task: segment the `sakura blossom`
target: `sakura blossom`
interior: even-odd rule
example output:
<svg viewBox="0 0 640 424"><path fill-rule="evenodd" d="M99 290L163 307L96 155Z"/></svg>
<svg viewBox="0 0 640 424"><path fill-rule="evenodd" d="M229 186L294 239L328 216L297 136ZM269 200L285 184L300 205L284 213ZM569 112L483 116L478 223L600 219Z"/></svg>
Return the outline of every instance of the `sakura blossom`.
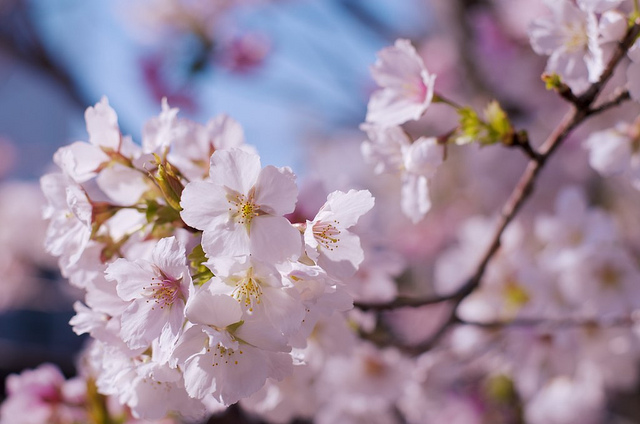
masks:
<svg viewBox="0 0 640 424"><path fill-rule="evenodd" d="M371 69L372 77L381 88L372 94L368 106L366 121L378 125L388 127L402 124L410 120L418 120L425 112L433 100L434 93L435 75L429 73L422 60L409 40L400 39L395 42L394 46L385 48L378 53L378 59Z"/></svg>
<svg viewBox="0 0 640 424"><path fill-rule="evenodd" d="M270 261L284 260L300 255L300 236L298 231L282 216L293 211L297 196L297 189L293 173L287 168L278 168L271 166L261 168L259 156L237 149L226 151L217 151L212 154L208 181L194 181L185 187L181 205L183 209L181 215L187 224L203 231L203 248L209 257L253 255L258 258ZM207 204L201 203L204 198Z"/></svg>
<svg viewBox="0 0 640 424"><path fill-rule="evenodd" d="M184 322L184 307L191 282L189 271L186 265L185 248L174 237L161 239L153 250L151 262L142 259L132 262L120 257L105 270L106 279L116 282L116 291L122 300L130 302L122 315L121 336L130 348L135 349L150 345L153 340L160 337L177 338Z"/></svg>
<svg viewBox="0 0 640 424"><path fill-rule="evenodd" d="M427 138L423 137L413 142L400 127L391 127L385 128L366 124L360 127L365 131L370 139L362 143L362 153L366 160L375 165L375 173L392 173L399 174L402 183L401 198L402 212L415 223L419 222L431 208L428 181L434 176L439 165L444 161L445 149L434 137Z"/></svg>
<svg viewBox="0 0 640 424"><path fill-rule="evenodd" d="M374 204L374 199L368 191L358 191L352 190L346 193L338 191L329 194L327 201L320 209L318 213L312 221L307 221L304 236L306 246L308 246L307 255L330 273L342 276L353 275L364 259L364 254L360 245L358 236L346 230L355 225L360 217L371 209Z"/></svg>
<svg viewBox="0 0 640 424"><path fill-rule="evenodd" d="M123 424L189 424L214 422L423 423L586 423L638 421L627 400L635 397L640 376L640 268L637 77L639 24L637 0L484 1L465 8L454 1L430 0L425 15L407 13L400 28L380 10L400 7L327 1L321 5L229 1L208 7L185 0L152 0L129 17L149 36L140 71L151 89L152 110L146 110L133 84L126 102L115 89L78 115L67 146L51 148L53 164L39 182L43 197L30 196L26 185L9 186L0 174L0 244L5 293L0 308L18 324L0 327L0 354L12 370L0 408L0 423L83 424L96 421ZM86 341L76 356L56 354L42 329L31 342L60 364L22 370L13 364L39 361L16 356L4 333L27 340L30 314L53 315ZM267 33L264 45L244 44L257 21ZM338 11L366 32L327 25ZM298 25L296 38L286 31L300 13L324 26ZM296 139L290 151L271 149L279 137ZM292 38L307 57L287 57ZM306 90L310 82L324 90L321 98ZM365 53L357 46L374 34ZM336 44L333 32L351 36ZM334 64L349 58L339 73ZM274 39L273 24L284 31ZM183 42L194 48L180 51Z"/></svg>
<svg viewBox="0 0 640 424"><path fill-rule="evenodd" d="M595 2L581 1L577 6L569 0L564 0L555 2L547 1L547 6L552 10L552 18L540 18L533 21L530 30L530 38L532 47L536 53L550 56L547 63L546 72L559 74L572 89L578 92L583 91L589 83L596 82L604 68L603 52L598 40L599 36L598 19L595 13L595 7L599 10L604 6L603 2Z"/></svg>

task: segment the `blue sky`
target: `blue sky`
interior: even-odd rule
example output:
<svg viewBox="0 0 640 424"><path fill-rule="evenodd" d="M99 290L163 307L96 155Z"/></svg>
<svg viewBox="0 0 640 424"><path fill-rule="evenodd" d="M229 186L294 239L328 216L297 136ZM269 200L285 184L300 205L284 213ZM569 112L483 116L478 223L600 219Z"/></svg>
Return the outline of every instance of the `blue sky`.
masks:
<svg viewBox="0 0 640 424"><path fill-rule="evenodd" d="M272 49L263 67L249 75L238 75L219 68L205 70L190 80L189 85L200 107L195 114L180 113L202 123L218 113L226 112L244 125L247 141L257 146L265 164L291 165L297 173L303 172L300 146L307 137L329 135L336 129L354 128L364 119L368 92L373 88L368 69L375 59L375 52L393 41L390 37L401 36L410 37L424 32L427 19L426 6L419 0L283 0L264 6L237 12L233 18L241 28L266 34L271 41ZM119 116L121 126L138 140L143 122L158 112L161 107L144 88L139 64L141 57L163 46L141 43L128 19L122 19L127 13L127 2L102 0L32 0L33 18L45 47L60 65L67 70L87 105L96 102L105 94ZM19 121L0 117L0 135L7 134L24 150L36 150L47 156L58 146L86 137L81 109L67 101L45 77L18 67L13 77L0 86L0 107L8 108L19 94L25 112ZM352 4L372 16L379 27L365 25L344 6ZM18 175L34 175L43 171L20 169ZM53 106L55 121L46 116ZM23 80L19 86L11 86L17 79ZM31 125L34 135L27 134ZM38 159L37 166L45 159Z"/></svg>

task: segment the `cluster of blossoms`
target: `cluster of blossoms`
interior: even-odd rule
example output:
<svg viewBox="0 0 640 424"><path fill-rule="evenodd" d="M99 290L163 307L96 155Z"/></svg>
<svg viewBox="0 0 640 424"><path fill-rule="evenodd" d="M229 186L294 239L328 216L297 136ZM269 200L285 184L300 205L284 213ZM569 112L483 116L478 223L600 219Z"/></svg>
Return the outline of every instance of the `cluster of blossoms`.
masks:
<svg viewBox="0 0 640 424"><path fill-rule="evenodd" d="M375 165L376 173L392 173L399 174L402 181L402 211L415 223L420 221L431 207L428 182L444 159L444 148L435 137L422 137L414 141L400 126L410 120L417 120L424 114L434 97L435 75L429 73L409 40L396 40L395 46L383 49L378 55L379 59L372 69L372 75L381 88L372 94L368 107L366 121L361 127L368 134L369 140L363 143L362 152L366 159Z"/></svg>
<svg viewBox="0 0 640 424"><path fill-rule="evenodd" d="M50 220L45 247L59 258L60 269L73 285L86 290L85 303L77 302L71 323L77 334L90 333L95 340L87 354L99 392L119 398L135 415L158 420L172 410L190 418L235 402L260 390L268 379L281 380L291 374L294 362L305 361L291 349L303 349L317 321L350 308L353 302L343 282L355 273L364 257L358 236L348 231L375 202L368 191L334 191L312 219L293 223L284 215L294 213L298 192L294 175L289 168L263 167L253 148L244 144L241 126L224 115L202 125L177 117L177 111L164 103L161 114L146 123L141 147L120 133L115 113L105 99L85 112L90 142L79 141L58 150L53 159L63 172L44 175L40 183L49 202L45 214Z"/></svg>
<svg viewBox="0 0 640 424"><path fill-rule="evenodd" d="M41 184L49 203L44 213L50 220L46 245L71 283L87 292L70 323L78 334L89 333L93 339L82 359L85 391L73 397L55 371L47 370L56 392L55 402L27 383L30 373L11 379L2 419L16 406L39 401L60 406L62 423L84 420L75 409L97 393L124 407L111 407L125 419L194 420L235 403L268 422L285 423L300 417L320 423L526 422L532 424L595 424L604 420L610 394L638 386L640 303L637 216L626 222L621 211L630 210L640 185L640 122L635 102L631 119L579 138L589 155L579 170L556 168L536 210L517 215L543 165L576 125L627 100L638 100L639 9L622 0L546 1L553 16L535 20L527 33L518 24L509 30L517 37L529 37L535 53L549 55L546 82L573 106L571 112L540 148L529 143L542 130L519 131L498 101L489 102L482 113L436 94L436 76L427 70L420 53L404 38L381 50L371 72L379 88L371 95L362 129L369 139L351 151L343 143L332 157L322 156L318 180L299 187L290 168L263 167L254 148L245 144L242 129L233 119L221 115L202 125L182 118L164 101L160 115L146 122L140 146L119 132L116 115L105 98L85 113L89 140L60 148L53 158L62 172L43 176ZM610 67L625 70L619 91L608 101L597 101ZM490 145L522 150L528 169L514 190L513 186L520 164ZM622 180L598 179L602 189L555 183L598 177L586 165L602 176L622 175ZM479 20L480 42L496 41L495 28ZM627 181L631 189L619 205L608 201L609 191L622 190ZM433 106L436 102L456 111L452 126ZM502 85L507 97L522 94L518 80ZM537 105L538 97L523 98L522 115ZM511 193L498 219L486 217ZM438 74L439 88L452 86L445 71ZM562 158L572 166L579 152L576 148ZM499 0L515 9L530 1ZM449 178L442 190L435 173ZM413 137L418 132L444 135ZM504 60L495 53L485 61Z"/></svg>
<svg viewBox="0 0 640 424"><path fill-rule="evenodd" d="M29 423L68 424L96 422L115 422L123 424L180 424L180 421L170 418L151 421L134 418L129 410L121 405L113 398L104 397L97 392L94 382L82 376L78 376L67 380L58 368L54 365L46 363L32 370L26 370L18 375L11 375L7 378L6 385L8 398L0 407L0 424Z"/></svg>

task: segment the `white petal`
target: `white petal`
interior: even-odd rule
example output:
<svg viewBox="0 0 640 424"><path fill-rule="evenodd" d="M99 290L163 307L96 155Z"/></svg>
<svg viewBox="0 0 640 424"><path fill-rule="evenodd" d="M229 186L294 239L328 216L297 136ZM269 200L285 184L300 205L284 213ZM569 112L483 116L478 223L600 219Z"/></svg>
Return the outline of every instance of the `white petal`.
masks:
<svg viewBox="0 0 640 424"><path fill-rule="evenodd" d="M251 253L250 238L244 225L240 225L233 223L222 228L203 232L202 240L202 246L207 256L215 265L215 260L217 256L230 257L248 255Z"/></svg>
<svg viewBox="0 0 640 424"><path fill-rule="evenodd" d="M229 204L226 198L226 192L222 187L207 181L195 181L188 184L184 189L181 196L181 217L189 226L205 231L215 229L229 220Z"/></svg>
<svg viewBox="0 0 640 424"><path fill-rule="evenodd" d="M287 259L300 257L302 249L302 235L285 217L264 215L254 218L251 224L250 234L251 254L257 259L269 262L279 262Z"/></svg>
<svg viewBox="0 0 640 424"><path fill-rule="evenodd" d="M277 168L273 166L266 166L259 174L255 187L255 202L265 212L272 215L284 215L293 212L297 200L298 190L295 181L295 176L289 167Z"/></svg>
<svg viewBox="0 0 640 424"><path fill-rule="evenodd" d="M244 133L242 128L238 122L226 115L220 115L208 121L206 128L213 145L217 149L228 149L242 146L245 142Z"/></svg>
<svg viewBox="0 0 640 424"><path fill-rule="evenodd" d="M120 335L127 345L132 349L143 348L149 346L154 338L159 337L162 329L166 322L163 318L164 311L156 307L156 303L151 300L148 302L144 300L138 300L132 302L122 314Z"/></svg>
<svg viewBox="0 0 640 424"><path fill-rule="evenodd" d="M188 319L193 322L206 325L212 325L222 329L234 323L239 322L242 318L242 310L238 301L230 296L225 294L212 294L205 286L191 295L187 304L185 313Z"/></svg>
<svg viewBox="0 0 640 424"><path fill-rule="evenodd" d="M89 143L79 141L60 148L55 152L53 157L54 161L63 171L77 182L80 183L87 181L96 175L97 171L102 164L109 161L109 157L99 148Z"/></svg>
<svg viewBox="0 0 640 424"><path fill-rule="evenodd" d="M406 216L410 218L414 224L422 220L431 207L431 202L429 197L428 184L427 180L424 176L407 175L404 179L402 185L402 196L401 203L402 209Z"/></svg>
<svg viewBox="0 0 640 424"><path fill-rule="evenodd" d="M115 112L109 105L107 97L103 97L100 102L93 107L89 107L85 113L85 118L89 135L89 141L92 145L118 150L120 143L120 131L117 122L117 116Z"/></svg>
<svg viewBox="0 0 640 424"><path fill-rule="evenodd" d="M219 150L213 153L210 159L210 168L209 179L216 184L246 195L256 182L261 169L260 159L258 155L235 148L228 150Z"/></svg>
<svg viewBox="0 0 640 424"><path fill-rule="evenodd" d="M263 294L261 298L264 304L265 311L271 322L286 336L290 335L298 330L305 315L305 309L300 300L295 296L296 292L285 288L263 287Z"/></svg>
<svg viewBox="0 0 640 424"><path fill-rule="evenodd" d="M136 204L144 193L149 190L148 186L143 175L138 171L126 166L116 163L100 172L96 180L99 187L115 204L127 206Z"/></svg>
<svg viewBox="0 0 640 424"><path fill-rule="evenodd" d="M349 192L335 191L328 195L326 204L321 208L315 221L320 221L332 223L334 220L339 222L333 224L339 228L349 228L353 226L358 222L359 218L373 208L374 204L374 198L368 190L350 190ZM329 209L332 213L327 213Z"/></svg>
<svg viewBox="0 0 640 424"><path fill-rule="evenodd" d="M159 240L155 246L152 253L152 262L157 265L163 273L175 279L189 277L188 269L186 266L186 250L184 245L173 236Z"/></svg>
<svg viewBox="0 0 640 424"><path fill-rule="evenodd" d="M152 271L148 266L142 267L140 263L132 262L124 258L120 258L108 266L105 272L105 277L111 281L116 281L117 292L121 299L128 301L138 298L143 297L143 288L151 284L152 280L155 276Z"/></svg>

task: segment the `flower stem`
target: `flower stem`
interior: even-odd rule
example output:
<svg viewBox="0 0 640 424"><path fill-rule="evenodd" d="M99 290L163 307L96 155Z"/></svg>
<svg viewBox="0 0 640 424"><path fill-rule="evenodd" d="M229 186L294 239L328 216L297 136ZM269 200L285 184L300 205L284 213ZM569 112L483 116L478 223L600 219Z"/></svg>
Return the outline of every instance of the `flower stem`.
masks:
<svg viewBox="0 0 640 424"><path fill-rule="evenodd" d="M443 103L448 105L452 107L457 110L462 109L462 106L459 105L453 101L437 93L435 93L433 97L433 103Z"/></svg>

